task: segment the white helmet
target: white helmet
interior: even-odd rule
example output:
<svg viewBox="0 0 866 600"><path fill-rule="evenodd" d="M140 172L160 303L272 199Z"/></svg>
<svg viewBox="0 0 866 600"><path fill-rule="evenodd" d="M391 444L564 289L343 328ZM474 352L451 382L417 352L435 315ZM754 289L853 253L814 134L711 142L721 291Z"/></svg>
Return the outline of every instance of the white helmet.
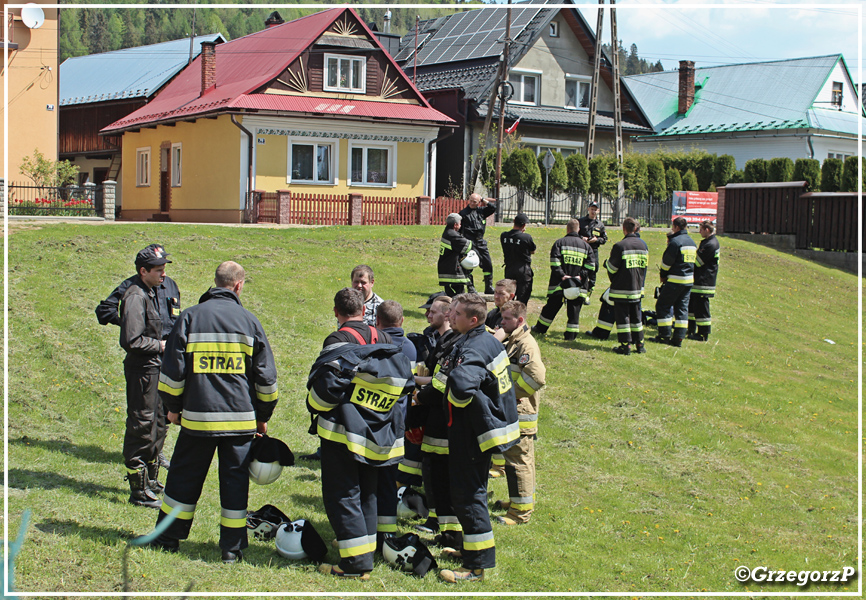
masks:
<svg viewBox="0 0 866 600"><path fill-rule="evenodd" d="M437 562L427 547L420 539L417 534L404 534L403 536L386 538L382 546L382 553L387 562L402 571L411 572L420 577L424 577L430 569L438 568Z"/></svg>
<svg viewBox="0 0 866 600"><path fill-rule="evenodd" d="M570 278L563 280L562 285L563 294L567 300L574 300L580 297L581 293L581 289L579 286L579 279L575 278Z"/></svg>
<svg viewBox="0 0 866 600"><path fill-rule="evenodd" d="M602 295L601 300L611 306L615 305L614 304L613 300L610 299L610 288L607 288L603 294Z"/></svg>
<svg viewBox="0 0 866 600"><path fill-rule="evenodd" d="M465 269L473 269L478 267L480 263L480 258L475 250L470 250L461 262L461 266Z"/></svg>
<svg viewBox="0 0 866 600"><path fill-rule="evenodd" d="M251 481L259 485L267 485L272 483L278 479L281 473L283 467L277 462L271 462L265 463L254 459L250 461L249 474Z"/></svg>
<svg viewBox="0 0 866 600"><path fill-rule="evenodd" d="M307 558L307 555L302 546L302 532L305 520L299 520L293 522L281 525L277 531L275 542L276 548L279 554L284 557L289 559L296 560Z"/></svg>
<svg viewBox="0 0 866 600"><path fill-rule="evenodd" d="M409 487L405 486L398 489L397 494L398 503L397 508L397 517L406 520L420 518L427 518L429 515L429 509L427 508L426 499L424 495Z"/></svg>
<svg viewBox="0 0 866 600"><path fill-rule="evenodd" d="M407 544L401 547L401 543L394 543L390 541L394 538L387 538L382 546L382 554L386 561L401 570L411 572L415 568L411 560L415 555L417 550L415 546Z"/></svg>

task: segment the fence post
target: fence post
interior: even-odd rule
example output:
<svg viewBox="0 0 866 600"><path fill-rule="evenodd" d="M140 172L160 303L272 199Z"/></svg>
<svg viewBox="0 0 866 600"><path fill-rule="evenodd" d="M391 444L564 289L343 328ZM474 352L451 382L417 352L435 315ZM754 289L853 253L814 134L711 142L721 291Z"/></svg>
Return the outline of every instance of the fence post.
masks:
<svg viewBox="0 0 866 600"><path fill-rule="evenodd" d="M421 225L429 225L431 220L431 198L428 196L417 196L416 213L415 223Z"/></svg>
<svg viewBox="0 0 866 600"><path fill-rule="evenodd" d="M108 180L102 182L103 190L103 216L105 220L114 221L115 219L116 203L116 181Z"/></svg>
<svg viewBox="0 0 866 600"><path fill-rule="evenodd" d="M363 195L359 193L349 193L349 202L348 225L363 225Z"/></svg>
<svg viewBox="0 0 866 600"><path fill-rule="evenodd" d="M725 202L725 193L726 191L724 186L717 188L718 197L717 202L716 233L720 235L724 233Z"/></svg>
<svg viewBox="0 0 866 600"><path fill-rule="evenodd" d="M6 188L5 178L0 177L0 211L5 212L7 207Z"/></svg>
<svg viewBox="0 0 866 600"><path fill-rule="evenodd" d="M277 223L280 224L288 224L290 221L291 195L291 190L277 190L278 198Z"/></svg>

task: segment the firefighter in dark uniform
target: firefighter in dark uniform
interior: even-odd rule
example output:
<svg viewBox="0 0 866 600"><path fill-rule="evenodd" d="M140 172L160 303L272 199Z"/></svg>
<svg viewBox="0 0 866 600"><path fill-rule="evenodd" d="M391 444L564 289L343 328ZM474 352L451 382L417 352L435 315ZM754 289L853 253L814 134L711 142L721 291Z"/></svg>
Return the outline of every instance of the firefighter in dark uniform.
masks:
<svg viewBox="0 0 866 600"><path fill-rule="evenodd" d="M529 220L525 214L520 213L515 216L512 229L501 233L500 240L504 258L504 274L506 279L513 279L516 283L516 300L528 304L532 291L534 274L531 266L532 256L536 250L536 245L531 237L525 230Z"/></svg>
<svg viewBox="0 0 866 600"><path fill-rule="evenodd" d="M593 251L594 263L599 266L599 258L598 251L599 247L608 241L604 224L598 219L599 207L595 201L590 201L587 210L587 214L579 219L579 235L589 244ZM590 293L594 287L596 279L596 270L589 274L590 281L589 286Z"/></svg>
<svg viewBox="0 0 866 600"><path fill-rule="evenodd" d="M461 265L461 261L472 248L472 243L460 233L462 218L458 213L450 213L446 219L446 226L440 241L438 269L439 284L444 287L445 294L452 297L464 291L466 285L470 283L470 279L466 276Z"/></svg>
<svg viewBox="0 0 866 600"><path fill-rule="evenodd" d="M541 335L546 333L563 304L566 303L567 315L567 322L564 336L564 340L574 340L579 332L579 321L580 311L589 294L589 273L594 272L596 265L592 248L578 233L579 223L578 219L572 219L568 222L566 236L557 240L553 245L550 252L550 265L551 273L549 282L547 303L543 308L536 324L532 329L533 333ZM580 296L574 299L566 299L563 290L564 281L571 278L577 278L580 289Z"/></svg>
<svg viewBox="0 0 866 600"><path fill-rule="evenodd" d="M658 326L658 335L650 341L680 347L687 334L689 298L694 279L694 267L697 249L687 230L687 221L682 217L676 217L672 223L671 234L663 256L660 268L660 279L662 283L656 305L656 314Z"/></svg>
<svg viewBox="0 0 866 600"><path fill-rule="evenodd" d="M694 274L694 282L690 296L689 307L688 338L697 341L707 341L711 331L710 299L714 297L720 254L720 246L715 234L715 227L711 221L706 220L700 224L699 231L702 238L697 250Z"/></svg>
<svg viewBox="0 0 866 600"><path fill-rule="evenodd" d="M636 353L645 353L641 305L648 262L648 249L646 244L637 234L638 225L635 219L628 217L623 221L624 239L613 246L609 257L605 263L610 280L609 296L614 302L615 319L618 340L620 345L613 350L617 353L627 355L631 353L630 343L634 343Z"/></svg>
<svg viewBox="0 0 866 600"><path fill-rule="evenodd" d="M182 511L153 545L176 552L180 540L188 537L196 508L214 453L218 452L221 515L219 544L223 562L234 563L243 560L242 550L248 546L246 520L249 485L249 453L255 434L265 434L277 401L277 374L273 355L260 321L241 305L239 298L244 285L245 271L239 264L227 260L216 268L214 286L202 296L200 303L182 312L167 342L166 355L160 376L159 389L171 422L182 427L175 446L158 523L177 506Z"/></svg>
<svg viewBox="0 0 866 600"><path fill-rule="evenodd" d="M155 289L160 316L162 324L161 340L166 340L177 318L181 314L180 293L178 287L174 280L165 274L159 284ZM121 322L119 309L121 300L127 290L134 282L138 275L133 275L119 284L105 300L101 301L95 310L98 321L101 325L113 324L119 326ZM158 442L158 458L159 466L163 468L169 468L169 462L162 453L165 438L163 435ZM152 244L146 248L165 253L164 247L160 244Z"/></svg>
<svg viewBox="0 0 866 600"><path fill-rule="evenodd" d="M492 261L484 235L486 230L487 218L496 212L496 201L491 198L482 198L479 194L473 193L468 197L468 206L458 212L463 219L461 228L462 234L465 238L472 242L472 247L478 255L480 260L479 267L483 274L485 294L493 294L493 288L492 274L493 268ZM469 292L475 292L473 276L471 270L467 274L469 281Z"/></svg>
<svg viewBox="0 0 866 600"><path fill-rule="evenodd" d="M388 336L363 322L363 298L358 290L343 288L334 297L334 313L340 324L339 330L325 338L322 352L311 369L308 384L307 409L317 415L317 432L321 440L321 470L323 499L329 521L336 534L340 557L339 565L322 564L319 569L322 573L342 577L369 578L379 529L379 502L393 502L394 525L396 522L396 490L391 491L390 496L378 498L380 469L398 464L403 456L404 412L405 397L414 389L414 382L410 362ZM376 368L375 374L363 371L365 365Z"/></svg>
<svg viewBox="0 0 866 600"><path fill-rule="evenodd" d="M123 449L124 460L131 492L129 503L158 509L160 502L156 495L162 488L158 481L159 464L158 459L159 449L167 431L167 426L157 390L160 366L166 342L161 339L162 327L156 290L164 276L165 264L170 263L164 251L149 246L138 253L134 262L138 273L123 295L120 306L120 345L126 352L124 371L126 382L127 415Z"/></svg>
<svg viewBox="0 0 866 600"><path fill-rule="evenodd" d="M439 578L453 583L482 580L485 570L495 566L495 545L487 504L488 473L492 453L503 453L517 442L520 436L516 399L509 370L509 360L504 347L485 328L486 302L478 294L466 294L455 297L451 317L452 327L462 335L455 344L448 358L450 369L447 377L446 394L450 418L448 427L449 471L452 504L463 531L463 546L454 552L446 552L462 559L462 568L441 570Z"/></svg>

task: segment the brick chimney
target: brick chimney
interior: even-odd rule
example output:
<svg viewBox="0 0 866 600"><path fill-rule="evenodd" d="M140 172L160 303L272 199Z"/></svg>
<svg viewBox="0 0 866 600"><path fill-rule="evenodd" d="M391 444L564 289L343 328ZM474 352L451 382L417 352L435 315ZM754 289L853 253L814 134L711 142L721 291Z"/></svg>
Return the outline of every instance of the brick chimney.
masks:
<svg viewBox="0 0 866 600"><path fill-rule="evenodd" d="M686 113L692 105L694 101L695 91L695 76L694 61L679 61L679 93L678 114L682 115Z"/></svg>
<svg viewBox="0 0 866 600"><path fill-rule="evenodd" d="M283 24L285 22L281 16L278 11L273 11L265 21L265 29L270 28L279 25Z"/></svg>
<svg viewBox="0 0 866 600"><path fill-rule="evenodd" d="M206 41L201 43L202 50L201 53L201 96L209 89L215 85L216 81L216 64L215 51L216 43L211 41Z"/></svg>

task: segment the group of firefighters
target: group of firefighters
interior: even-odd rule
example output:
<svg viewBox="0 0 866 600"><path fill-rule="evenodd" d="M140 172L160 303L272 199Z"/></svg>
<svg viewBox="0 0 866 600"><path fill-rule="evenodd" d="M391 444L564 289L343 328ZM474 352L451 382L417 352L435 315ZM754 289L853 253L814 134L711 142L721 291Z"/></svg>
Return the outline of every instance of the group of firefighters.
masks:
<svg viewBox="0 0 866 600"><path fill-rule="evenodd" d="M383 300L373 292L373 269L361 264L351 272L352 285L336 292L333 309L339 328L327 337L309 375L307 402L320 449L302 458L321 460L322 497L341 560L318 567L326 575L369 579L374 553L394 541L399 497L422 484L430 517L415 529L433 535L444 556L460 561L460 568L440 570L439 578L452 583L481 580L495 564L495 547L488 502L488 477L506 476L509 499L497 501L493 508L507 511L494 519L505 527L529 522L535 504L535 446L540 392L547 374L534 336L546 333L563 303L567 309L566 340L576 339L580 307L589 302L599 264L598 249L608 238L592 204L585 218L569 220L565 236L552 244L547 301L534 327L527 324L527 302L532 290L534 241L525 230L529 219L519 213L512 228L501 235L507 278L492 284L492 262L483 239L485 218L495 210L495 201L473 196L464 212L449 215L440 248L439 277L445 291L432 294L422 306L429 326L420 334L405 334L401 304ZM181 313L179 288L164 274L169 255L156 243L137 253L136 272L96 308L100 322L120 324L127 389L127 417L123 451L132 504L159 509L158 523L174 512L175 518L151 545L173 553L187 536L214 452L219 454L222 562L241 562L246 547L250 452L254 440L264 439L278 398L275 359L260 323L239 301L246 275L242 266L227 260L216 269L213 287L195 305ZM719 255L712 222L702 222L700 248L688 237L685 219L675 218L661 265L662 284L656 302L657 342L680 346L685 337L705 342L710 333L709 300L713 295ZM641 304L649 253L634 219L623 220L623 239L614 244L604 265L611 283L603 295L598 325L586 334L604 340L615 325L619 354L645 353ZM488 312L486 299L474 291L472 275L461 264L473 248L479 255L486 293L493 293L495 308ZM161 453L169 422L181 426L170 464ZM158 479L160 466L169 469L164 486Z"/></svg>

